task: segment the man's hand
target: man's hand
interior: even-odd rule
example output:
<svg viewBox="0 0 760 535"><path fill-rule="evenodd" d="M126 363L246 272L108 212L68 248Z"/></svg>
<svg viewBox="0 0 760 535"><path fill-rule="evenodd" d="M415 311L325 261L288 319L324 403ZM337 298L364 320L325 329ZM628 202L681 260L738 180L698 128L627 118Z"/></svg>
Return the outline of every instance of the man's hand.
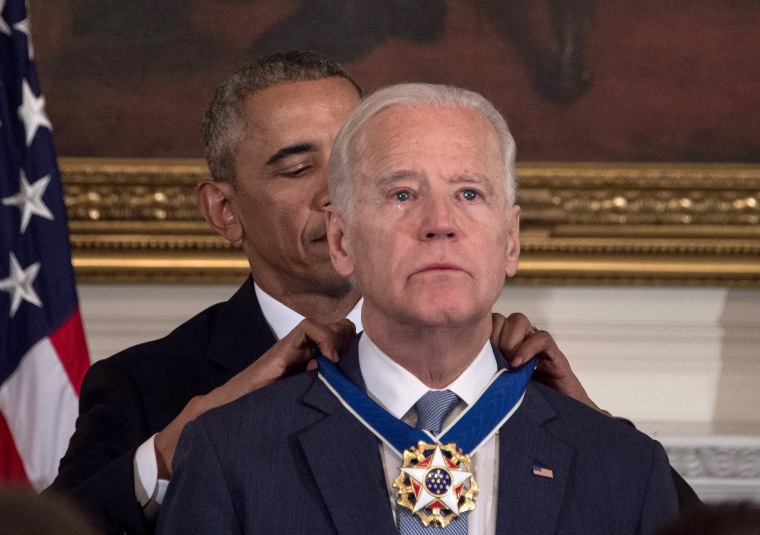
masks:
<svg viewBox="0 0 760 535"><path fill-rule="evenodd" d="M290 333L278 342L258 359L226 383L205 395L194 397L168 426L157 434L154 442L158 468L158 479L170 479L172 460L181 433L185 425L208 410L230 402L248 393L273 383L282 378L304 370L311 370L317 367L316 357L319 352L332 361L337 362L341 353L347 348L356 333L354 324L346 319L330 324L321 324L306 318Z"/></svg>
<svg viewBox="0 0 760 535"><path fill-rule="evenodd" d="M609 412L602 410L591 400L580 382L573 372L567 359L548 332L535 329L527 317L519 313L512 314L507 318L500 314L494 312L492 316L493 324L491 342L499 348L511 367L518 367L537 355L537 367L534 378L552 388L579 401L604 414L611 416Z"/></svg>

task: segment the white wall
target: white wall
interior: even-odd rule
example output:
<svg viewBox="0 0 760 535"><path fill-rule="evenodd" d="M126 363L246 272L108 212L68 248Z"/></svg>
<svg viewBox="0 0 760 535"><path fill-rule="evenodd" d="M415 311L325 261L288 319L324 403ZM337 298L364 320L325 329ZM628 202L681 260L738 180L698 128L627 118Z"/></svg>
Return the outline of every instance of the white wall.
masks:
<svg viewBox="0 0 760 535"><path fill-rule="evenodd" d="M520 311L528 315L536 325L552 333L594 400L610 411L653 426L661 423L666 427L681 424L727 427L736 430L760 431L760 291L709 288L516 287L505 289L496 308L502 312Z"/></svg>
<svg viewBox="0 0 760 535"><path fill-rule="evenodd" d="M228 299L236 290L237 286L219 285L200 286L180 285L94 285L78 284L81 311L92 361L100 360L132 345L164 336L183 322L210 305Z"/></svg>
<svg viewBox="0 0 760 535"><path fill-rule="evenodd" d="M535 287L508 286L495 307L501 313L523 312L539 327L552 333L592 398L605 409L635 421L640 428L665 444L672 462L706 500L749 497L760 501L760 290L710 288ZM227 299L237 288L233 286L111 285L79 285L81 308L93 360L104 358L129 345L159 337L210 304Z"/></svg>

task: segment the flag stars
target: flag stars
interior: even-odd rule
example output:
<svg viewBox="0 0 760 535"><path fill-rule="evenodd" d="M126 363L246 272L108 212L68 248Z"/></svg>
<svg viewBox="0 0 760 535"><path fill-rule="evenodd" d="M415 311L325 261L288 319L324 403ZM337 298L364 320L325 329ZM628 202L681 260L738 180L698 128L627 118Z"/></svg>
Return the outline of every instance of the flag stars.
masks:
<svg viewBox="0 0 760 535"><path fill-rule="evenodd" d="M6 21L2 17L2 12L4 9L7 0L0 0L0 33L3 33L9 36L11 35L11 30Z"/></svg>
<svg viewBox="0 0 760 535"><path fill-rule="evenodd" d="M39 127L46 127L52 131L52 126L44 110L45 104L45 98L42 96L36 97L26 79L22 81L22 104L17 111L20 118L24 123L26 132L26 145L30 146L36 134Z"/></svg>
<svg viewBox="0 0 760 535"><path fill-rule="evenodd" d="M43 304L33 287L34 282L38 274L41 267L41 262L36 262L26 268L22 268L13 252L10 252L10 273L7 278L0 280L0 290L11 294L10 319L14 317L22 301L26 301L38 307L42 308Z"/></svg>
<svg viewBox="0 0 760 535"><path fill-rule="evenodd" d="M39 179L33 184L29 184L23 170L20 170L20 188L18 194L1 199L4 206L15 206L19 208L22 214L20 232L24 233L33 214L52 221L54 216L45 204L42 198L50 181L51 176L47 175Z"/></svg>
<svg viewBox="0 0 760 535"><path fill-rule="evenodd" d="M446 494L449 490L451 486L451 478L447 470L440 468L435 468L427 473L425 477L425 483L428 490L431 493L438 496Z"/></svg>
<svg viewBox="0 0 760 535"><path fill-rule="evenodd" d="M34 59L34 51L32 43L31 36L29 19L28 17L12 25L14 29L25 34L27 38L28 57L30 61Z"/></svg>

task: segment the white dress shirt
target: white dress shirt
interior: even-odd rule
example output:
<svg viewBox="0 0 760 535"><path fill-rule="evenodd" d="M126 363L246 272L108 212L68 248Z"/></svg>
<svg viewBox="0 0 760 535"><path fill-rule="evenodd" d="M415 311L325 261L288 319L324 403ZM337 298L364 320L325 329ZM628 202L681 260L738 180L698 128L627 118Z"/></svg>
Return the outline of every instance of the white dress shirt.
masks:
<svg viewBox="0 0 760 535"><path fill-rule="evenodd" d="M369 395L395 417L412 426L416 425L417 415L414 406L419 399L431 389L416 377L382 352L364 332L359 342L359 359L360 367ZM468 513L468 532L472 534L495 534L497 503L498 477L498 434L493 434L471 458L471 466L480 489L474 509ZM478 399L497 371L497 366L491 345L488 341L470 366L454 381L445 388L457 394L462 401L443 422L444 429L454 421L463 410ZM380 443L381 457L383 461L389 498L395 517L396 511L396 492L391 485L397 477L403 460L390 448Z"/></svg>
<svg viewBox="0 0 760 535"><path fill-rule="evenodd" d="M136 498L142 506L146 518L150 520L156 518L168 485L168 480L158 480L158 474L157 461L154 448L155 434L137 449L133 462L134 468L135 490ZM278 301L263 291L258 285L254 283L254 289L265 319L278 341L291 332L304 318L304 317ZM361 316L362 299L361 298L346 317L356 325L357 332L362 331Z"/></svg>

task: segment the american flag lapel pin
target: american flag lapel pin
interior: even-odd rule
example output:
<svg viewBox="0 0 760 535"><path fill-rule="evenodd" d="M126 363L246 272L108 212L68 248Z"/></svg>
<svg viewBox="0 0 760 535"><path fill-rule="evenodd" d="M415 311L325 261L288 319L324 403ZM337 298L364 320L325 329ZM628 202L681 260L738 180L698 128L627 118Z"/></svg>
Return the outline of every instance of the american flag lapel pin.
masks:
<svg viewBox="0 0 760 535"><path fill-rule="evenodd" d="M534 465L532 471L533 475L550 479L553 479L554 474L552 470L548 468L538 465Z"/></svg>

